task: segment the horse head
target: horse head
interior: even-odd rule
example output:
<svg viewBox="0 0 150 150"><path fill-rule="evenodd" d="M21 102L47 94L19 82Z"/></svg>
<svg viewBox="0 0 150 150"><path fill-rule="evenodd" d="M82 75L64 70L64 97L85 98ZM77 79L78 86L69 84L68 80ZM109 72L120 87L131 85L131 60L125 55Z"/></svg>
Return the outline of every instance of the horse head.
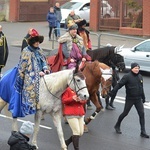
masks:
<svg viewBox="0 0 150 150"><path fill-rule="evenodd" d="M111 87L112 83L112 68L108 68L104 69L100 68L101 72L102 72L101 81L101 86L102 90L101 91L101 95L103 98L107 97Z"/></svg>
<svg viewBox="0 0 150 150"><path fill-rule="evenodd" d="M110 63L113 69L113 66L115 68L116 67L121 71L125 69L125 66L124 57L119 54L114 53L114 55L113 53L110 57Z"/></svg>
<svg viewBox="0 0 150 150"><path fill-rule="evenodd" d="M82 72L78 70L78 65L73 72L72 78L71 76L69 83L68 84L68 85L71 89L75 91L78 97L82 100L88 100L89 96L88 90L86 84L85 79L86 79Z"/></svg>

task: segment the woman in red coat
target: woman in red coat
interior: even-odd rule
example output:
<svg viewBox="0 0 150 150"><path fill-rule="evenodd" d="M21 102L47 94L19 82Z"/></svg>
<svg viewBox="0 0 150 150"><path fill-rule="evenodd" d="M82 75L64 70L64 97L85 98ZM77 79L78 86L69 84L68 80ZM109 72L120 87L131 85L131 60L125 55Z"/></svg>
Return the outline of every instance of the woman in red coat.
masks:
<svg viewBox="0 0 150 150"><path fill-rule="evenodd" d="M73 134L69 139L65 141L67 146L72 142L75 150L79 150L79 137L83 135L84 129L84 117L85 113L84 106L85 105L87 101L85 100L81 100L72 89L68 87L62 95L63 110L63 114L66 118L73 133Z"/></svg>

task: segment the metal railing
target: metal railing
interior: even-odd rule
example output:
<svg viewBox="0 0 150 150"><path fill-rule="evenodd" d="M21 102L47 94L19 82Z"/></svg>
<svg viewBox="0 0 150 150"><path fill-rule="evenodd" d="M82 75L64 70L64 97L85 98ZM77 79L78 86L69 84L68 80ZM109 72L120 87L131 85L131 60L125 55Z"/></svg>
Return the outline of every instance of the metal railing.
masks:
<svg viewBox="0 0 150 150"><path fill-rule="evenodd" d="M128 36L116 34L101 32L95 33L97 32L90 32L90 34L89 34L92 45L92 49L95 49L106 46L109 43L114 46L118 46L123 45L129 47L131 47L140 42L146 39L146 36L145 38L143 37L132 36ZM58 47L59 43L58 43L56 38L55 37L55 30L59 29L57 28L56 27L53 31L52 40L51 39L52 43L52 47L51 48L52 50L57 48L58 50ZM63 35L67 30L67 29L60 28L61 35Z"/></svg>

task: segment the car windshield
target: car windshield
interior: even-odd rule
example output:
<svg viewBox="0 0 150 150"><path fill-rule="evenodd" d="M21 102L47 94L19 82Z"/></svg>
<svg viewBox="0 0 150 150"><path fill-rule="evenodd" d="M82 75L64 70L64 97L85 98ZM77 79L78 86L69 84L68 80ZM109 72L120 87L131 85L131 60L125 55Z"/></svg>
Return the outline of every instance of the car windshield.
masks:
<svg viewBox="0 0 150 150"><path fill-rule="evenodd" d="M139 51L150 52L150 41L147 41L143 43L136 47L136 50Z"/></svg>
<svg viewBox="0 0 150 150"><path fill-rule="evenodd" d="M78 8L80 8L78 7L82 5L82 3L80 2L68 2L61 6L61 9L67 9L74 10Z"/></svg>

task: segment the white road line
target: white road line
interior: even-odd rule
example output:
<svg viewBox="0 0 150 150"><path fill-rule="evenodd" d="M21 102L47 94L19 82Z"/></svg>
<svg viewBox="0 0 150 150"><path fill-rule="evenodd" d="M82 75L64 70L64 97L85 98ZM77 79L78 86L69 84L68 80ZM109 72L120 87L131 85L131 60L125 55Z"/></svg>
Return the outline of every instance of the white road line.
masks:
<svg viewBox="0 0 150 150"><path fill-rule="evenodd" d="M116 99L114 101L119 103L123 103L124 105L125 101L125 98L123 97L116 96ZM150 109L150 102L145 102L144 104L144 108L149 109ZM41 125L39 126L42 128L51 130L52 128L47 126ZM0 117L11 119L13 118L0 114ZM16 119L20 122L26 122L24 120L18 119ZM33 124L34 124L34 123L33 122Z"/></svg>
<svg viewBox="0 0 150 150"><path fill-rule="evenodd" d="M116 97L115 102L124 103L125 103L125 98L117 96ZM149 109L150 109L150 102L145 102L144 104L144 108Z"/></svg>
<svg viewBox="0 0 150 150"><path fill-rule="evenodd" d="M41 125L40 126L40 127L45 129L49 129L49 130L53 128L47 126ZM4 115L0 114L0 117L7 118L12 120L12 118L10 117L8 117ZM19 122L25 122L25 120L17 119ZM33 124L34 124L34 123L33 122Z"/></svg>

